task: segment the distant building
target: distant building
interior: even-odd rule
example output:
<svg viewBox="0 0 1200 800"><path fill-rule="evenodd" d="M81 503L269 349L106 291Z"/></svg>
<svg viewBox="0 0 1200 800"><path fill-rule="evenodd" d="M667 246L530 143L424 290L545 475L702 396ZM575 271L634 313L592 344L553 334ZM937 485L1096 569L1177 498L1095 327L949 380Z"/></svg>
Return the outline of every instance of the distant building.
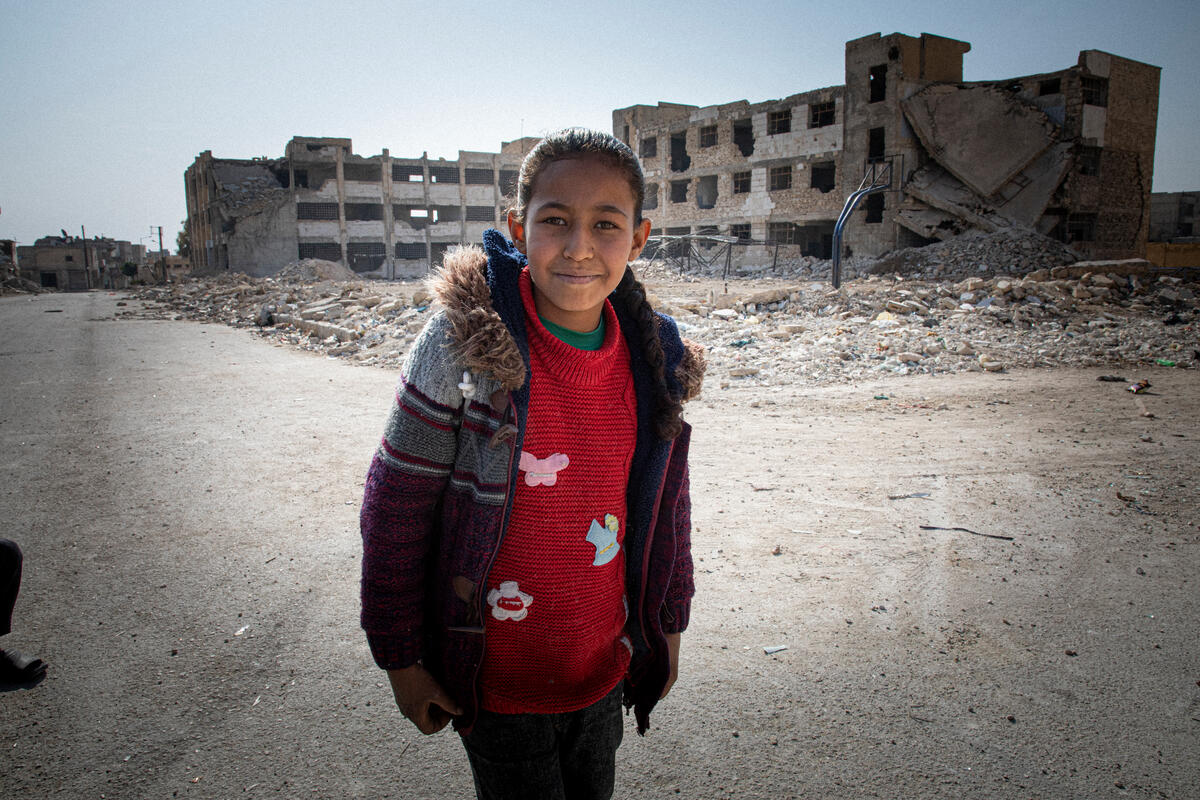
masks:
<svg viewBox="0 0 1200 800"><path fill-rule="evenodd" d="M1151 194L1151 213L1149 239L1153 241L1164 242L1179 238L1200 237L1200 226L1197 226L1197 209L1200 205L1200 190L1190 192L1156 193Z"/></svg>
<svg viewBox="0 0 1200 800"><path fill-rule="evenodd" d="M145 246L124 241L100 237L86 239L69 235L63 231L62 235L42 237L30 246L17 246L20 276L43 287L69 291L77 291L98 288L122 288L129 282L121 270L125 263L132 263L139 266L144 263L146 250Z"/></svg>
<svg viewBox="0 0 1200 800"><path fill-rule="evenodd" d="M479 241L485 229L501 224L506 193L515 183L521 160L536 140L530 138L503 144L500 153L460 151L457 159L393 158L385 148L380 156L355 156L350 138L294 137L287 145L284 158L216 159L209 150L200 154L185 173L188 222L192 268L202 271L234 270L260 276L270 274L299 259L316 258L340 262L362 275L393 278L425 274L450 245Z"/></svg>
<svg viewBox="0 0 1200 800"><path fill-rule="evenodd" d="M969 43L927 34L917 37L877 34L846 42L845 84L752 104L745 101L702 107L669 103L633 106L613 111L613 133L640 153L649 183L646 208L658 235L713 234L759 244L734 248L741 259L765 258L778 244L793 254L830 257L835 223L847 197L866 179L891 177L889 190L866 196L846 225L845 242L857 255L876 256L897 248L924 245L971 230L990 232L1017 224L1066 242L1089 260L1144 256L1148 232L1160 68L1099 51L1081 51L1076 65L1056 72L994 81L962 83L962 60Z"/></svg>

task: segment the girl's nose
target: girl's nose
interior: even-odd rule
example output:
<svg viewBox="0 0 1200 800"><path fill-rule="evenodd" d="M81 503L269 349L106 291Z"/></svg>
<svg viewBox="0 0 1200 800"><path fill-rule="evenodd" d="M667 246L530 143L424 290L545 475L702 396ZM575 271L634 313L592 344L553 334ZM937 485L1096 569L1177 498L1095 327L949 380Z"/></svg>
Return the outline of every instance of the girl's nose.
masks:
<svg viewBox="0 0 1200 800"><path fill-rule="evenodd" d="M593 249L588 232L583 226L579 226L571 231L564 246L563 254L568 260L577 261L584 261L591 257Z"/></svg>

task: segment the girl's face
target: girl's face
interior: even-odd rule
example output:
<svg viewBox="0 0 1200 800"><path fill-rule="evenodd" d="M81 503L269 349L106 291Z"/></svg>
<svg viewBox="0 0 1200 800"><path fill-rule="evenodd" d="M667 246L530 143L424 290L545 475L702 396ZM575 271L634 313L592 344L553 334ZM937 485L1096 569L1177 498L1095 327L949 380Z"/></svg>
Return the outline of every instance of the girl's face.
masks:
<svg viewBox="0 0 1200 800"><path fill-rule="evenodd" d="M509 232L518 249L528 257L537 311L545 319L572 330L589 333L599 325L604 301L622 279L627 263L637 258L646 242L651 225L647 219L635 224L634 194L623 171L597 158L582 157L557 160L543 167L536 177L533 194L527 205L525 223L519 222L511 212L508 217Z"/></svg>

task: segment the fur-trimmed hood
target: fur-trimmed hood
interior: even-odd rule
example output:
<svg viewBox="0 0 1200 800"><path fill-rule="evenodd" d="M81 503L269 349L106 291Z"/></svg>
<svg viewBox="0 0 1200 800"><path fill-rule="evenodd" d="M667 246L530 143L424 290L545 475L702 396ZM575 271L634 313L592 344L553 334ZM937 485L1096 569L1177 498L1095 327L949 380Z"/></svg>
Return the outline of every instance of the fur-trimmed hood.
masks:
<svg viewBox="0 0 1200 800"><path fill-rule="evenodd" d="M443 309L450 328L451 347L467 369L492 375L506 391L514 391L525 384L527 371L526 362L510 328L496 308L494 289L504 285L515 287L518 275L527 263L524 255L498 231L490 229L484 233L484 247L473 245L451 248L445 255L442 266L430 280L431 290ZM704 349L697 343L679 337L674 321L670 317L660 314L660 336L664 341L670 387L684 402L700 394L706 364ZM668 347L672 340L680 344Z"/></svg>

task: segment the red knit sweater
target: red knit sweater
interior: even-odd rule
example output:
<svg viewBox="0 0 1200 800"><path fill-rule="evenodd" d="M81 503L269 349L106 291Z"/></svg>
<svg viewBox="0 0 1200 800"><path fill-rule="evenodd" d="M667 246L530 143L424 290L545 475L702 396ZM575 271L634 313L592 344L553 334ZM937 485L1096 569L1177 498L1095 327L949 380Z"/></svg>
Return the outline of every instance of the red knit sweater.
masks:
<svg viewBox="0 0 1200 800"><path fill-rule="evenodd" d="M481 677L481 706L498 713L558 713L582 709L606 695L627 671L631 650L624 633L627 606L624 599L626 491L636 432L635 398L627 348L611 305L604 303L605 339L599 351L582 351L557 339L538 321L527 269L520 281L530 348L530 406L511 518L488 580L487 641Z"/></svg>

